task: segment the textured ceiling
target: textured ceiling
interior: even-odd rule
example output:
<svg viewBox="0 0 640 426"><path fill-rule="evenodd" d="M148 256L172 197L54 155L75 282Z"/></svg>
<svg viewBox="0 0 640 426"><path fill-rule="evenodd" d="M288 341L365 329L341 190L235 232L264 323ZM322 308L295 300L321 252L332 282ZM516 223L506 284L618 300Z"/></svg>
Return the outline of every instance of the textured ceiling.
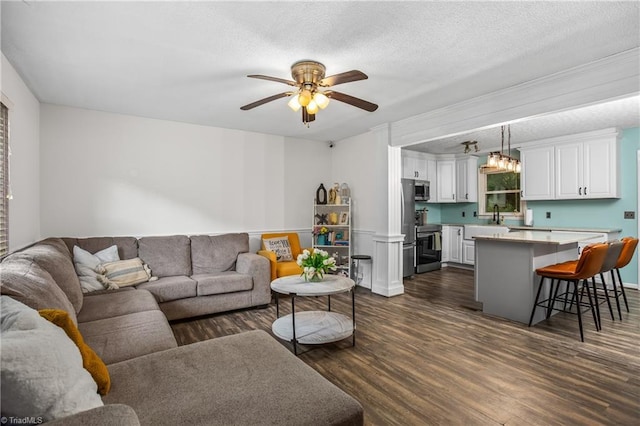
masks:
<svg viewBox="0 0 640 426"><path fill-rule="evenodd" d="M640 3L634 2L275 2L1 2L2 50L41 102L324 141L335 140L365 132L375 126L405 118L586 63L640 46ZM370 79L341 85L336 90L380 104L373 114L335 101L306 129L297 113L290 111L284 98L245 112L239 106L287 90L287 86L273 82L246 78L246 74L263 74L289 79L290 64L302 59L318 60L326 65L328 75L359 68Z"/></svg>
<svg viewBox="0 0 640 426"><path fill-rule="evenodd" d="M628 98L552 114L545 115L522 121L511 123L511 146L515 147L542 139L579 133L613 127L625 128L640 127L640 97L636 96ZM501 127L497 126L409 147L408 149L436 154L455 154L464 152L464 147L461 143L465 141L478 141L479 153L485 153L501 148Z"/></svg>

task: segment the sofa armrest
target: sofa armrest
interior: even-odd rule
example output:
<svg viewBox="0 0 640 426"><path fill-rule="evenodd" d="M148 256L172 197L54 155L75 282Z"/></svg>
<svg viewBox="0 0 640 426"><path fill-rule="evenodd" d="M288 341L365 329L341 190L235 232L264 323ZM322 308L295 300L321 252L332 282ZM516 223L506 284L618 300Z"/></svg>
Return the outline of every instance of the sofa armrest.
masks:
<svg viewBox="0 0 640 426"><path fill-rule="evenodd" d="M256 306L269 304L271 300L271 292L270 285L272 274L276 266L271 267L270 262L264 256L251 253L239 253L236 264L236 272L252 276L253 280L253 289L251 293L252 301L252 306Z"/></svg>
<svg viewBox="0 0 640 426"><path fill-rule="evenodd" d="M82 426L140 426L139 420L134 410L130 406L122 404L110 404L98 407L48 422L47 425Z"/></svg>
<svg viewBox="0 0 640 426"><path fill-rule="evenodd" d="M270 277L271 281L275 280L277 277L276 264L277 266L277 257L275 252L267 250L258 250L257 254L264 257L268 259L270 264Z"/></svg>

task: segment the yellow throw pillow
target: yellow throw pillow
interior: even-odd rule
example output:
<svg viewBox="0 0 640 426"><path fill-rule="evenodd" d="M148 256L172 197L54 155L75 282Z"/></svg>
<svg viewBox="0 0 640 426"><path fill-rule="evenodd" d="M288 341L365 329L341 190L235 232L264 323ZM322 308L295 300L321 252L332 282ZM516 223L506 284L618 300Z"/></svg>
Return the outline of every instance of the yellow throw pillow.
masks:
<svg viewBox="0 0 640 426"><path fill-rule="evenodd" d="M66 311L55 309L44 309L38 311L41 316L64 330L67 335L77 346L81 354L83 361L83 366L91 375L97 384L99 395L106 395L110 389L110 378L108 370L105 364L93 350L89 346L85 344L83 338L78 329L71 319Z"/></svg>

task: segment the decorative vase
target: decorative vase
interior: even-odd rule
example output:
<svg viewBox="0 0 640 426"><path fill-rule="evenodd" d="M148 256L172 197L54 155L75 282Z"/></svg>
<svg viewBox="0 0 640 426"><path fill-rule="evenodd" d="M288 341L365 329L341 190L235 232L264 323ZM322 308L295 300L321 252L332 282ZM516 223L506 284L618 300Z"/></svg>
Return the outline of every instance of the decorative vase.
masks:
<svg viewBox="0 0 640 426"><path fill-rule="evenodd" d="M329 224L332 225L337 225L338 223L338 215L336 212L333 212L329 213Z"/></svg>
<svg viewBox="0 0 640 426"><path fill-rule="evenodd" d="M326 245L327 243L326 235L324 234L320 234L322 235L318 235L317 240L317 244L320 245Z"/></svg>
<svg viewBox="0 0 640 426"><path fill-rule="evenodd" d="M320 282L323 280L323 276L321 272L317 271L312 272L314 273L309 273L305 274L305 281L312 282Z"/></svg>

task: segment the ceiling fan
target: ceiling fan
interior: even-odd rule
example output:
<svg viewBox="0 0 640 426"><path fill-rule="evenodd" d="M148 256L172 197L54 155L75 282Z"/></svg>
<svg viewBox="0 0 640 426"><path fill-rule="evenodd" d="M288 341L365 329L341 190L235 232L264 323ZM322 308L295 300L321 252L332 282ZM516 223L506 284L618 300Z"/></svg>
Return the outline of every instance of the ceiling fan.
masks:
<svg viewBox="0 0 640 426"><path fill-rule="evenodd" d="M285 97L293 96L288 103L289 107L295 111L302 109L302 122L307 125L315 120L315 116L319 109L325 109L331 99L352 105L370 112L376 111L378 105L337 91L324 89L340 84L367 79L367 75L360 71L353 70L325 77L325 65L315 61L305 60L294 63L291 67L292 80L262 75L248 75L248 77L284 83L295 88L291 91L283 92L254 102L241 107L241 110L249 110L269 102Z"/></svg>

